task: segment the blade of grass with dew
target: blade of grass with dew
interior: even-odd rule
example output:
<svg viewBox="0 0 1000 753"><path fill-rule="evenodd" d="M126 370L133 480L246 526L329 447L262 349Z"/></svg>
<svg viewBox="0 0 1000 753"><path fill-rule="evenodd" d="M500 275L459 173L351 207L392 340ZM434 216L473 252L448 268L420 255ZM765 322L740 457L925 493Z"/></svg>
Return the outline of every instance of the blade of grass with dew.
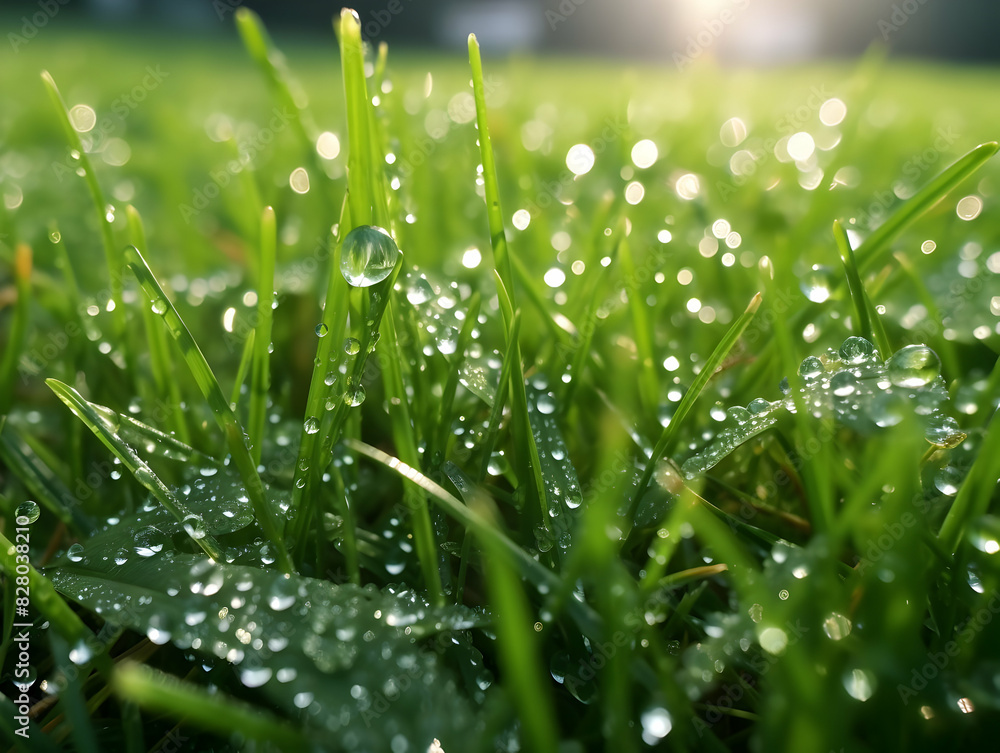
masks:
<svg viewBox="0 0 1000 753"><path fill-rule="evenodd" d="M380 346L388 352L382 374L394 440L400 460L413 467L419 467L420 457L408 408L408 400L401 369L402 354L399 347L393 316L393 304L387 290L386 315L382 317L381 328L383 332ZM406 504L411 513L411 520L418 559L431 602L436 605L444 604L444 596L438 562L439 556L424 490L417 485L412 485L404 494L408 498Z"/></svg>
<svg viewBox="0 0 1000 753"><path fill-rule="evenodd" d="M182 681L171 675L140 664L126 663L116 670L112 687L119 697L147 709L181 719L194 725L226 736L236 729L249 739L267 740L290 749L304 750L311 747L301 732L264 709L214 693L192 683Z"/></svg>
<svg viewBox="0 0 1000 753"><path fill-rule="evenodd" d="M263 209L260 219L260 258L258 266L257 295L257 321L254 330L254 339L248 426L248 431L251 453L255 466L260 464L266 418L268 393L270 388L270 354L272 323L272 307L277 238L275 213L272 207L268 206Z"/></svg>
<svg viewBox="0 0 1000 753"><path fill-rule="evenodd" d="M172 428L176 430L181 441L190 442L187 421L183 410L178 380L172 377L174 373L174 365L169 341L162 327L157 322L155 313L148 307L141 307L150 357L150 364L158 397L166 394L172 415ZM140 214L136 208L130 204L126 207L127 223L131 242L143 254L147 253L146 235Z"/></svg>
<svg viewBox="0 0 1000 753"><path fill-rule="evenodd" d="M1000 411L995 411L982 442L980 451L961 485L938 533L938 538L943 548L951 554L955 553L970 522L987 513L1000 476ZM1000 369L1000 359L994 367L994 374Z"/></svg>
<svg viewBox="0 0 1000 753"><path fill-rule="evenodd" d="M16 245L13 275L17 297L0 368L0 415L8 415L15 393L15 377L19 360L21 356L29 318L29 308L31 293L32 252L30 247L23 242Z"/></svg>
<svg viewBox="0 0 1000 753"><path fill-rule="evenodd" d="M370 224L372 216L372 194L371 171L368 164L370 158L368 117L369 113L369 102L366 89L361 37L360 20L355 11L345 8L341 12L339 24L335 24L340 45L344 87L347 110L349 151L348 158L349 201L352 225L357 226Z"/></svg>
<svg viewBox="0 0 1000 753"><path fill-rule="evenodd" d="M38 502L46 509L53 514L75 534L79 536L95 531L97 526L93 519L81 510L73 494L56 473L37 456L25 439L14 427L4 427L0 433L0 459L12 475L16 476Z"/></svg>
<svg viewBox="0 0 1000 753"><path fill-rule="evenodd" d="M863 273L880 263L890 244L899 234L927 212L966 179L979 170L997 151L1000 146L997 142L987 142L974 148L929 182L888 217L884 223L865 239L857 250L860 258L859 270Z"/></svg>
<svg viewBox="0 0 1000 753"><path fill-rule="evenodd" d="M468 40L469 57L472 74L477 125L494 269L496 274L498 294L505 323L509 333L516 304L513 267L509 254L503 219L496 165L489 133L481 55L478 42L474 34L470 34ZM548 505L544 487L539 478L538 452L528 415L523 364L519 343L515 338L513 354L515 362L511 380L511 419L516 448L527 448L527 458L523 450L514 452L520 484L527 486L526 496L536 498L539 502L541 525L548 527Z"/></svg>
<svg viewBox="0 0 1000 753"><path fill-rule="evenodd" d="M285 572L292 572L292 564L284 543L277 517L273 515L265 497L263 485L246 444L243 430L208 363L183 320L168 298L143 257L133 245L126 253L128 263L155 312L160 316L181 349L190 370L226 437L229 449L243 480L258 522L268 541L276 547L278 565Z"/></svg>
<svg viewBox="0 0 1000 753"><path fill-rule="evenodd" d="M834 220L833 233L840 257L844 267L852 300L857 314L857 334L875 343L883 359L887 359L893 351L879 316L873 305L861 279L848 235L839 220Z"/></svg>
<svg viewBox="0 0 1000 753"><path fill-rule="evenodd" d="M54 80L48 71L43 71L41 77L51 99L63 128L69 147L79 163L95 207L107 264L110 284L111 298L114 304L113 319L119 346L124 352L127 362L129 354L125 341L126 327L126 319L122 298L123 272L124 260L115 241L108 206L80 137L71 121L68 109Z"/></svg>
<svg viewBox="0 0 1000 753"><path fill-rule="evenodd" d="M332 250L320 331L327 334L319 338L308 391L303 426L311 420L315 421L326 414L325 404L339 374L335 371L340 359L333 359L333 345L346 330L349 310L349 288L340 271L343 236L352 229L348 198L346 194L343 199L337 235L329 240ZM302 431L295 469L292 496L292 509L296 511L296 517L292 522L290 534L292 546L296 546L304 527L297 522L299 517L310 517L312 513L304 509L305 505L311 505L310 494L320 473L321 432ZM345 524L353 518L347 516L347 510L343 509Z"/></svg>
<svg viewBox="0 0 1000 753"><path fill-rule="evenodd" d="M531 627L534 620L509 550L499 544L495 537L479 536L485 558L484 566L490 603L496 614L494 626L497 635L499 662L505 681L511 692L528 749L540 751L555 751L558 747L559 734L555 724L555 710L548 690L549 682L542 668L544 664L539 644L539 638ZM489 525L497 527L497 513L483 495L473 499L475 512Z"/></svg>
<svg viewBox="0 0 1000 753"><path fill-rule="evenodd" d="M757 292L744 312L731 327L708 359L688 390L686 391L672 417L653 449L652 455L647 460L642 474L630 501L625 525L631 527L639 501L651 480L657 464L676 439L681 425L708 382L722 364L753 318L760 305L762 298L761 294Z"/></svg>
<svg viewBox="0 0 1000 753"><path fill-rule="evenodd" d="M410 466L380 450L353 438L346 438L344 443L355 451L385 466L402 477L420 485L443 511L480 539L491 538L497 547L506 551L520 572L521 576L546 593L563 587L558 575L547 569L519 546L497 526L485 519L471 507L466 506L441 486ZM600 617L586 604L574 600L569 610L581 631L592 638L602 635L603 631Z"/></svg>
<svg viewBox="0 0 1000 753"><path fill-rule="evenodd" d="M89 402L71 387L53 379L47 379L46 383L56 395L94 434L121 462L124 467L179 521L184 524L185 529L194 541L213 559L221 558L221 548L211 536L204 535L189 523L193 514L166 486L152 470L118 434L118 416L113 411Z"/></svg>

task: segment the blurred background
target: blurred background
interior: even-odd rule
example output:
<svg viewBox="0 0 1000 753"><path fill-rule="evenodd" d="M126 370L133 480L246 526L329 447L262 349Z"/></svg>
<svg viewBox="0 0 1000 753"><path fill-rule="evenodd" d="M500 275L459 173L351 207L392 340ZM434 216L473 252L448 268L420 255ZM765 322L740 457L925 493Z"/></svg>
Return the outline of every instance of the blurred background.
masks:
<svg viewBox="0 0 1000 753"><path fill-rule="evenodd" d="M709 48L715 58L727 64L776 65L857 55L874 41L886 42L892 55L964 61L994 61L1000 58L1000 3L995 0L357 0L351 4L360 13L366 38L403 47L440 48L464 47L468 31L475 31L487 50L497 55L519 51L671 61L680 66ZM233 34L232 13L243 4L255 10L270 28L329 38L331 18L344 3L337 0L89 0L2 0L0 22L12 47L42 26L78 24L144 26L175 34Z"/></svg>

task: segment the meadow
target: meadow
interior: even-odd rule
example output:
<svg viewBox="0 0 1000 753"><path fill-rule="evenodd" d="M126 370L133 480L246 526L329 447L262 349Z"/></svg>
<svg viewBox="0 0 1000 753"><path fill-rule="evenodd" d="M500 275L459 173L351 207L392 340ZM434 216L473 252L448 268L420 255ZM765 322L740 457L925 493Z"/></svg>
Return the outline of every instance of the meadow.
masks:
<svg viewBox="0 0 1000 753"><path fill-rule="evenodd" d="M6 750L155 751L788 751L963 750L993 743L1000 701L1000 424L1000 249L999 70L895 60L875 46L861 59L761 71L717 65L709 49L679 66L537 56L492 57L471 37L468 56L364 45L354 16L336 17L327 42L267 33L251 11L234 12L232 39L45 28L8 52L0 69L0 565L3 572L0 725Z"/></svg>

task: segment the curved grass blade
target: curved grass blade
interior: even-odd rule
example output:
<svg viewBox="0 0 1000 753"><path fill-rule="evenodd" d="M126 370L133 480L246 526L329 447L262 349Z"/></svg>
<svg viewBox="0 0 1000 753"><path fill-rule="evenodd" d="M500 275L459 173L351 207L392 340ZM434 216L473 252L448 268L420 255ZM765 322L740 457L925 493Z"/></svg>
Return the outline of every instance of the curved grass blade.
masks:
<svg viewBox="0 0 1000 753"><path fill-rule="evenodd" d="M269 741L288 748L303 750L309 747L307 739L293 726L265 710L207 690L163 672L135 662L129 662L116 669L112 688L120 698L156 712L163 713L227 737L236 729L249 739Z"/></svg>
<svg viewBox="0 0 1000 753"><path fill-rule="evenodd" d="M521 548L496 525L481 514L476 506L467 506L438 484L425 476L416 469L378 449L352 438L346 438L344 444L363 455L384 465L402 477L422 487L447 515L453 518L481 540L489 538L496 549L505 551L520 572L521 576L546 593L564 588L558 576L546 568ZM572 600L568 608L579 628L588 636L600 636L603 630L600 618L590 607L576 600ZM485 497L485 492L477 492L481 496Z"/></svg>
<svg viewBox="0 0 1000 753"><path fill-rule="evenodd" d="M195 515L171 492L138 455L133 448L126 443L118 433L118 414L107 408L89 402L71 387L54 379L47 379L46 383L56 395L94 434L122 463L125 467L178 521L190 523L190 518ZM217 559L221 557L221 549L212 536L201 536L196 528L188 524L185 528L193 540L210 556Z"/></svg>
<svg viewBox="0 0 1000 753"><path fill-rule="evenodd" d="M264 488L244 438L244 432L232 408L226 399L204 355L177 311L169 300L139 251L133 246L128 248L126 254L129 266L135 274L155 313L159 314L178 344L193 375L226 437L229 449L242 477L257 519L266 537L276 548L279 567L286 572L291 572L293 568L284 543L278 521L269 508L264 495Z"/></svg>
<svg viewBox="0 0 1000 753"><path fill-rule="evenodd" d="M653 449L651 457L647 459L643 473L631 499L624 524L630 527L640 500L649 484L657 464L675 440L679 432L679 428L710 379L723 362L753 318L760 305L762 298L761 293L756 293L744 313L738 318L717 346L681 400L673 416ZM628 531L624 531L623 541L627 536Z"/></svg>
<svg viewBox="0 0 1000 753"><path fill-rule="evenodd" d="M862 242L857 254L860 259L860 272L865 273L881 261L891 242L904 230L928 211L942 199L987 162L997 151L1000 146L997 142L987 142L976 147L963 156L924 186L916 194L901 205L890 217Z"/></svg>

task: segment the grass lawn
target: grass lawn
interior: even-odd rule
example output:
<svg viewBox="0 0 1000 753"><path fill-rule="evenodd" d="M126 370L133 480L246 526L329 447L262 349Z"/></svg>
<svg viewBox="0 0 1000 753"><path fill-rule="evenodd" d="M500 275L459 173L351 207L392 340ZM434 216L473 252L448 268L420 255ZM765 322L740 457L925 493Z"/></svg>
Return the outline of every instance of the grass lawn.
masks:
<svg viewBox="0 0 1000 753"><path fill-rule="evenodd" d="M3 577L0 730L4 750L147 751L786 751L966 750L993 743L1000 706L1000 423L1000 251L999 70L889 61L876 49L859 61L760 71L718 68L707 53L684 69L558 58L493 59L470 40L470 58L361 47L358 25L347 15L326 43L267 34L250 11L236 13L239 40L45 30L0 57L0 561Z"/></svg>

